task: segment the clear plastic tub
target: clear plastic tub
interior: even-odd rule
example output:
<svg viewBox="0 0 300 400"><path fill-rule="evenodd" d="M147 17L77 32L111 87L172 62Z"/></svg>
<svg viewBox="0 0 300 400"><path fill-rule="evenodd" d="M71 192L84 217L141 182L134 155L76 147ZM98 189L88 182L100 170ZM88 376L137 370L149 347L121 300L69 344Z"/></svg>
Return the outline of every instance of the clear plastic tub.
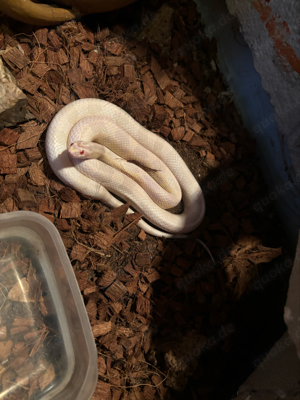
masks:
<svg viewBox="0 0 300 400"><path fill-rule="evenodd" d="M89 400L94 392L97 381L97 352L89 321L73 270L58 231L46 218L36 213L24 211L0 214L0 399L11 400Z"/></svg>

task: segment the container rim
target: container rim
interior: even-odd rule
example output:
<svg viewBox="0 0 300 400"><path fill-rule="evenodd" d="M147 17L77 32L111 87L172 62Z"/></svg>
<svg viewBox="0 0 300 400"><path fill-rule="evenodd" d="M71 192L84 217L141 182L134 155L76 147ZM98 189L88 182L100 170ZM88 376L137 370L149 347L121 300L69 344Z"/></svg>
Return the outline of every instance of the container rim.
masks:
<svg viewBox="0 0 300 400"><path fill-rule="evenodd" d="M97 359L97 349L86 310L83 302L78 284L71 264L64 245L57 229L53 223L52 223L44 216L32 211L19 210L0 214L0 224L4 222L13 222L17 225L20 221L24 222L28 221L37 223L41 228L46 230L50 235L53 243L60 255L62 266L64 270L69 287L73 297L81 324L81 328L83 333L86 344L89 357L89 361L85 376L80 391L80 392L75 395L84 395L88 397L75 397L78 399L84 399L89 400L93 394L96 388L98 378ZM90 384L92 380L93 385Z"/></svg>

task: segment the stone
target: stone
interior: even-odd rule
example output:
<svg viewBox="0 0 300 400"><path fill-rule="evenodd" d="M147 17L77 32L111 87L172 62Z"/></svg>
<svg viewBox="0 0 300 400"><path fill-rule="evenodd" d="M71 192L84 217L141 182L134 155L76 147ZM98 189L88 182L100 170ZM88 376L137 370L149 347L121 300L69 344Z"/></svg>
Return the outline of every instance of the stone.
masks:
<svg viewBox="0 0 300 400"><path fill-rule="evenodd" d="M17 81L4 65L2 60L0 56L0 129L16 124L16 123L24 121L27 113L27 97L17 85Z"/></svg>

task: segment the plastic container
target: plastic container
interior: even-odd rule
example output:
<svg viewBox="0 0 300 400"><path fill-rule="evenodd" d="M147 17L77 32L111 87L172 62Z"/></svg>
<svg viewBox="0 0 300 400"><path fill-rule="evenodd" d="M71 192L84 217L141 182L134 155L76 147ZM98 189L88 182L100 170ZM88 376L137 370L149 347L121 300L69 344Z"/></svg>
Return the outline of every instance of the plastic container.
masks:
<svg viewBox="0 0 300 400"><path fill-rule="evenodd" d="M59 233L51 222L37 213L24 211L0 214L0 387L0 398L31 400L89 400L94 392L97 381L97 352L89 321L74 273Z"/></svg>

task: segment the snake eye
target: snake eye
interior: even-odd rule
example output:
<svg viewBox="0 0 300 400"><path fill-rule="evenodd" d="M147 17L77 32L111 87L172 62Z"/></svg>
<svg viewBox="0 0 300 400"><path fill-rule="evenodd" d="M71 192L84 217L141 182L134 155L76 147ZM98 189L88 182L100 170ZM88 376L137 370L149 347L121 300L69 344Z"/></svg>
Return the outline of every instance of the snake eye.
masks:
<svg viewBox="0 0 300 400"><path fill-rule="evenodd" d="M80 151L80 154L83 155L84 154L84 150Z"/></svg>
<svg viewBox="0 0 300 400"><path fill-rule="evenodd" d="M74 143L72 143L71 142L70 147L74 145Z"/></svg>

